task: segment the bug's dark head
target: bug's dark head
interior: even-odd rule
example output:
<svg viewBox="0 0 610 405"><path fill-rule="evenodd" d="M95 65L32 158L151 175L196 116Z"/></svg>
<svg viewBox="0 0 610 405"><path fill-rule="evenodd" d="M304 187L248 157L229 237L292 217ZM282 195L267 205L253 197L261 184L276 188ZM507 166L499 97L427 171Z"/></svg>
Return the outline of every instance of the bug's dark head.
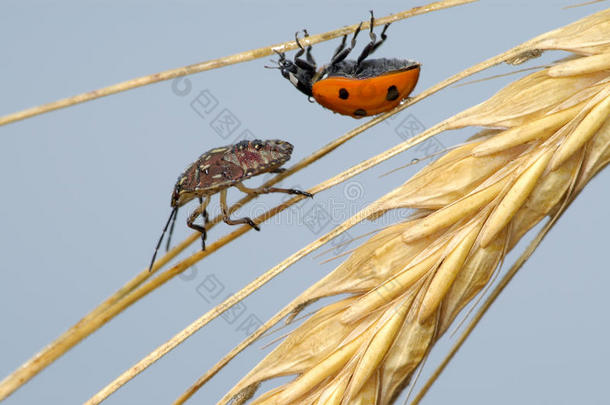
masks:
<svg viewBox="0 0 610 405"><path fill-rule="evenodd" d="M177 207L179 206L180 192L179 187L177 184L174 188L171 199L171 206L173 207Z"/></svg>
<svg viewBox="0 0 610 405"><path fill-rule="evenodd" d="M272 171L279 168L290 159L293 149L293 145L288 142L275 139L262 141L260 140L255 140L251 142L251 146L256 153L252 154L253 161L258 162L253 166L258 166L258 173Z"/></svg>
<svg viewBox="0 0 610 405"><path fill-rule="evenodd" d="M279 60L277 61L278 67L283 77L288 80L300 91L309 97L313 97L312 88L316 71L311 71L302 68L290 60L286 59L285 54L278 52Z"/></svg>
<svg viewBox="0 0 610 405"><path fill-rule="evenodd" d="M293 145L288 142L280 140L266 140L265 143L267 148L273 153L277 155L277 159L286 161L289 160L294 148Z"/></svg>
<svg viewBox="0 0 610 405"><path fill-rule="evenodd" d="M188 190L192 190L191 183L193 177L188 175L191 173L187 170L179 177L174 187L171 199L171 206L175 208L180 207L195 198L195 196L192 192L188 192Z"/></svg>

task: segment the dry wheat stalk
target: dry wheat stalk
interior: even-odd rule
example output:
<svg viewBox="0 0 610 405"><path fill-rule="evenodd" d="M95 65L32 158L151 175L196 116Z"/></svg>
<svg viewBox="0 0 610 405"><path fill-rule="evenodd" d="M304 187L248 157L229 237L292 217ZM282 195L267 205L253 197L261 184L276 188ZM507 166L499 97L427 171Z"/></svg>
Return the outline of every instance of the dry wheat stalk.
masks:
<svg viewBox="0 0 610 405"><path fill-rule="evenodd" d="M150 272L146 269L139 273L65 332L0 382L0 402L77 344L134 303L192 265L250 230L246 225L230 233L209 246L206 251L197 253L181 261L152 280L152 276L199 238L200 234L196 231L156 261ZM283 43L239 53L233 55L130 80L100 89L11 114L0 118L0 126L51 111L153 83L267 56L277 49L286 51L298 47L293 40ZM265 182L264 186L271 186L299 171L330 153L348 141L397 112L457 81L461 78L477 71L473 70L456 76L435 85L404 103L391 112L378 116L346 133L303 159L284 172ZM407 10L376 20L376 25L392 22L422 14L477 1L478 0L442 0ZM304 44L312 44L331 39L344 34L353 32L359 25L355 24L320 34L312 35L305 40ZM196 321L200 328L222 312L221 306L229 307L244 297L231 297L231 298ZM351 170L325 182L311 191L318 192L331 187L358 173L358 171ZM256 220L262 222L298 201L299 196L259 216ZM248 194L231 207L228 212L233 212L254 198ZM207 226L208 230L220 221L222 217L218 216L210 220ZM426 139L413 139L406 148ZM359 171L367 169L363 165Z"/></svg>
<svg viewBox="0 0 610 405"><path fill-rule="evenodd" d="M0 117L0 126L26 119L49 112L144 86L180 77L202 72L273 55L275 51L287 51L297 49L296 41L288 41L273 45L193 64L164 71L153 74L132 79L105 87L30 108ZM477 1L478 0L441 0L426 5L417 7L375 20L375 26L395 22L410 17L460 5ZM359 24L355 24L324 33L313 35L301 40L303 45L310 45L340 37L355 31ZM364 22L362 29L368 28L368 22Z"/></svg>
<svg viewBox="0 0 610 405"><path fill-rule="evenodd" d="M243 403L254 395L259 382L279 376L298 375L294 380L259 396L252 404L390 404L403 389L435 342L444 333L460 311L488 282L507 252L534 226L546 217L557 215L565 206L610 159L610 14L607 10L540 37L532 50L562 49L574 52L574 57L523 78L506 87L488 100L449 119L445 128L476 126L495 128L482 132L470 142L449 152L405 183L373 204L366 212L372 219L392 209L408 207L416 209L416 217L383 230L362 245L342 264L296 299L289 307L299 309L318 298L347 293L351 296L320 309L292 333L222 399L223 403L233 398L235 403Z"/></svg>

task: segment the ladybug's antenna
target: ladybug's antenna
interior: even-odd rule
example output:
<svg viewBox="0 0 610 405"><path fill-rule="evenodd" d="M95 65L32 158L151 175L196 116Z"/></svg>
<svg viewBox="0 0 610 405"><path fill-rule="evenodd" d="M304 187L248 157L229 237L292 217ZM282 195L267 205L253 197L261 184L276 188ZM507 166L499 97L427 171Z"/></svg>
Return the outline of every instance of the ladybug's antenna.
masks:
<svg viewBox="0 0 610 405"><path fill-rule="evenodd" d="M149 272L151 271L157 255L157 253L162 242L162 241L172 219L176 217L177 215L178 207L176 207L172 209L172 210L166 224L165 225L159 240L155 248L155 250L149 266Z"/></svg>
<svg viewBox="0 0 610 405"><path fill-rule="evenodd" d="M263 67L270 69L280 69L280 61L285 58L284 54L274 49L274 52L278 55L279 59L280 60L276 60L270 59L270 62L275 64L278 66L270 66L266 65Z"/></svg>

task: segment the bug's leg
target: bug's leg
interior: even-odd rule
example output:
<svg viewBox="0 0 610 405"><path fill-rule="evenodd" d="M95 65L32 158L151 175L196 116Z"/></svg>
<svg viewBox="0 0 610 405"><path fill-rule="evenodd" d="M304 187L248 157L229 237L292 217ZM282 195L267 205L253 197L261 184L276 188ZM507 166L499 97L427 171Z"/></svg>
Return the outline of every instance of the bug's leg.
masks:
<svg viewBox="0 0 610 405"><path fill-rule="evenodd" d="M195 219L201 214L197 209L188 217L187 222L187 226L192 229L201 233L202 246L202 250L205 250L205 240L207 237L207 232L205 227L195 224L194 223Z"/></svg>
<svg viewBox="0 0 610 405"><path fill-rule="evenodd" d="M159 248L161 245L164 236L172 219L176 217L177 215L178 207L174 207L170 214L170 215L164 227L161 235L158 241L149 266L149 272L152 271L152 268L156 258Z"/></svg>
<svg viewBox="0 0 610 405"><path fill-rule="evenodd" d="M371 15L370 26L370 31L369 36L371 40L365 47L362 52L357 61L357 67L365 59L377 49L387 38L386 31L390 24L386 24L383 29L381 35L381 40L378 42L376 36L373 31L374 21L374 17L373 12L374 11L370 10Z"/></svg>
<svg viewBox="0 0 610 405"><path fill-rule="evenodd" d="M311 56L311 46L307 46L307 52L306 56L307 60L302 59L301 56L305 53L305 49L302 46L298 38L298 30L295 34L295 40L300 50L296 53L294 58L294 62L298 67L311 72L315 72L316 68L315 62ZM305 30L303 31L306 33L308 32Z"/></svg>
<svg viewBox="0 0 610 405"><path fill-rule="evenodd" d="M209 216L207 211L207 207L210 201L210 197L208 196L205 201L205 205L204 205L204 201L202 197L199 197L199 204L204 206L203 210L202 211L202 216L204 220L204 225L207 225L209 222Z"/></svg>
<svg viewBox="0 0 610 405"><path fill-rule="evenodd" d="M342 41L335 51L332 58L331 57L331 62L336 59L337 55L339 55L344 49L346 44L347 34L343 36Z"/></svg>
<svg viewBox="0 0 610 405"><path fill-rule="evenodd" d="M273 51L278 55L278 65L279 65L286 60L285 54L284 52L280 52L276 50Z"/></svg>
<svg viewBox="0 0 610 405"><path fill-rule="evenodd" d="M296 63L297 58L300 58L305 52L305 50L300 43L298 37L298 32L299 31L295 32L295 39L296 43L299 48L299 50L295 55L294 60Z"/></svg>
<svg viewBox="0 0 610 405"><path fill-rule="evenodd" d="M239 183L235 186L241 191L248 194L256 194L279 193L283 193L297 195L301 195L312 198L314 196L307 192L295 189L289 189L272 187L268 187L250 188L243 185L243 183Z"/></svg>
<svg viewBox="0 0 610 405"><path fill-rule="evenodd" d="M239 218L234 220L229 217L229 211L226 200L227 190L225 189L220 192L220 202L221 208L223 215L223 221L229 225L247 224L256 230L261 231L258 225L248 217Z"/></svg>
<svg viewBox="0 0 610 405"><path fill-rule="evenodd" d="M311 53L312 47L310 44L306 49L306 56L307 62L313 66L314 68L314 70L317 66L317 65L313 56ZM304 29L304 37L309 37L309 35L306 29Z"/></svg>
<svg viewBox="0 0 610 405"><path fill-rule="evenodd" d="M387 38L387 36L386 32L391 23L386 23L388 24L385 24L383 29L380 35L381 36L381 40L376 43L370 53L371 54L376 51L377 48L383 43L384 43Z"/></svg>
<svg viewBox="0 0 610 405"><path fill-rule="evenodd" d="M202 232L202 250L205 250L205 241L207 237L207 229L206 227L209 221L209 216L207 210L207 206L209 205L211 198L210 196L206 196L205 199L204 199L200 197L199 200L201 212L204 222L204 232Z"/></svg>
<svg viewBox="0 0 610 405"><path fill-rule="evenodd" d="M205 250L205 241L207 237L207 232L205 226L201 226L194 223L194 222L200 214L204 217L204 223L207 215L206 209L211 197L207 196L204 201L201 197L199 200L200 204L189 216L187 220L187 226L201 233L202 250Z"/></svg>
<svg viewBox="0 0 610 405"><path fill-rule="evenodd" d="M362 23L360 24L354 33L353 37L351 41L350 47L345 48L345 44L347 35L343 37L342 43L340 44L331 60L331 66L344 60L356 45L356 38L361 29Z"/></svg>
<svg viewBox="0 0 610 405"><path fill-rule="evenodd" d="M277 168L270 171L269 173L282 173L286 171L288 169L284 168L280 168L282 167L278 168Z"/></svg>

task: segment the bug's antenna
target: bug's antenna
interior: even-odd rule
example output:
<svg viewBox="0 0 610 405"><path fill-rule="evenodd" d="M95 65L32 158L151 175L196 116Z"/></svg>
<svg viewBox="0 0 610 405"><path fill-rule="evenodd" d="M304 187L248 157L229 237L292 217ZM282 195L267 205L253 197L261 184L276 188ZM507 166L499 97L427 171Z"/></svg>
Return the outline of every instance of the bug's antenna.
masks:
<svg viewBox="0 0 610 405"><path fill-rule="evenodd" d="M169 231L168 238L166 244L166 252L169 251L172 235L173 235L174 227L176 221L177 215L173 215L173 220L171 221L171 225Z"/></svg>
<svg viewBox="0 0 610 405"><path fill-rule="evenodd" d="M162 241L172 219L173 218L175 218L178 210L178 207L174 207L176 208L173 208L167 221L167 222L164 227L161 235L157 244L152 258L149 267L149 272L151 271L157 255L157 253L162 242Z"/></svg>
<svg viewBox="0 0 610 405"><path fill-rule="evenodd" d="M266 68L269 69L279 69L280 67L280 62L274 59L269 59L269 62L276 64L278 66L269 66L265 65Z"/></svg>
<svg viewBox="0 0 610 405"><path fill-rule="evenodd" d="M280 60L276 60L270 59L270 62L275 64L278 66L270 66L266 65L263 67L270 69L280 69L280 61L282 58L283 53L279 52L276 50L273 51L279 56Z"/></svg>

